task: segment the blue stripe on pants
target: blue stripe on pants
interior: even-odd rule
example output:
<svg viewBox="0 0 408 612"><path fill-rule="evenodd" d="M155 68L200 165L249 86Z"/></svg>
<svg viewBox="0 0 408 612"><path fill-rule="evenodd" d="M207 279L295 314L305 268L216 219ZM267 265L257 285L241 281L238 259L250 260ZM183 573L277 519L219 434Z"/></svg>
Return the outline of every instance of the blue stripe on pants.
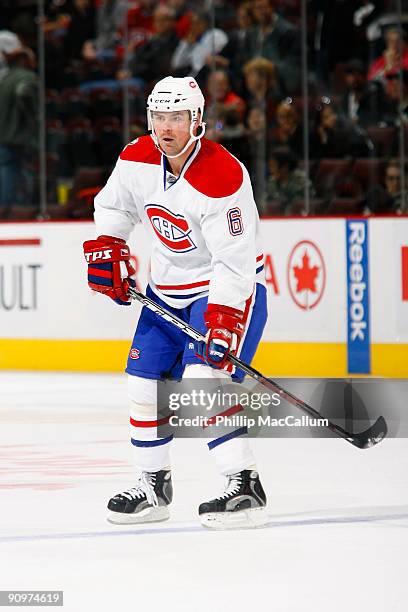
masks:
<svg viewBox="0 0 408 612"><path fill-rule="evenodd" d="M168 436L168 437L160 439L148 441L140 440L136 440L132 438L131 437L131 442L133 446L140 447L151 447L160 446L165 444L169 442L173 439L173 435Z"/></svg>
<svg viewBox="0 0 408 612"><path fill-rule="evenodd" d="M216 439L211 441L207 444L209 449L210 450L229 440L239 436L247 434L247 427L245 426Z"/></svg>

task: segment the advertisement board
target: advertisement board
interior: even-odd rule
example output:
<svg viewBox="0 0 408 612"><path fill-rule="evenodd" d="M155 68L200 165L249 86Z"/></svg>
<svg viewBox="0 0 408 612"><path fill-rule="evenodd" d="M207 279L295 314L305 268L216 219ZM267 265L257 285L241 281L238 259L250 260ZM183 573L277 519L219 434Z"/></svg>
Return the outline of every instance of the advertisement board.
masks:
<svg viewBox="0 0 408 612"><path fill-rule="evenodd" d="M269 317L254 365L268 374L283 376L344 376L356 374L403 377L408 376L408 217L379 219L310 218L266 219L261 221ZM0 225L0 368L114 371L123 369L140 310L139 304L121 308L104 297L89 290L86 280L86 266L82 252L82 241L94 237L94 228L91 222L44 222L40 223L5 223ZM130 240L137 283L143 290L147 282L149 266L149 244L142 226L136 226Z"/></svg>

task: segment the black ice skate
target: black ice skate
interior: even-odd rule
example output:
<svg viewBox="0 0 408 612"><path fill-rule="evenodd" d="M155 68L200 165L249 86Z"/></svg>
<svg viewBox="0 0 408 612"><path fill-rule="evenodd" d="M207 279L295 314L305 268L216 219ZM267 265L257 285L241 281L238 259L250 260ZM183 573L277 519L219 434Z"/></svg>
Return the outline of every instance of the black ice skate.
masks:
<svg viewBox="0 0 408 612"><path fill-rule="evenodd" d="M226 529L260 527L270 521L266 512L266 496L260 481L258 472L251 470L244 470L228 477L227 485L224 492L218 497L208 502L202 503L199 507L199 513L202 524L206 527L217 529Z"/></svg>
<svg viewBox="0 0 408 612"><path fill-rule="evenodd" d="M131 524L147 522L162 521L168 519L170 515L167 506L172 502L173 491L171 477L171 472L168 470L161 470L157 472L142 472L135 487L130 489L111 498L108 504L108 508L110 512L108 516L108 521L117 524Z"/></svg>

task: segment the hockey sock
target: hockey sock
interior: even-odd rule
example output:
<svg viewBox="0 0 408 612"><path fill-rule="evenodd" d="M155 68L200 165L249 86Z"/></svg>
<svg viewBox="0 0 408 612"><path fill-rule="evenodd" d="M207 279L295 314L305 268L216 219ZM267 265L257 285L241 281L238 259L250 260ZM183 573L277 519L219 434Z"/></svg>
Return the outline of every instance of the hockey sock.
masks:
<svg viewBox="0 0 408 612"><path fill-rule="evenodd" d="M157 427L170 417L161 417L157 413L157 381L129 375L128 382L128 391L130 402L130 434L135 467L141 471L159 471L170 464L169 448L173 436L159 437Z"/></svg>

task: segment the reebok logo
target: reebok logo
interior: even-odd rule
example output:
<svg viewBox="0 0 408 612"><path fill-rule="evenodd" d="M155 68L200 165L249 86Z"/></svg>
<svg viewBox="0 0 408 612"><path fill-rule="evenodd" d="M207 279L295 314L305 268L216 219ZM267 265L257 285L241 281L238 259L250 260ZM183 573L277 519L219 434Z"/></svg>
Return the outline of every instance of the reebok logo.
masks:
<svg viewBox="0 0 408 612"><path fill-rule="evenodd" d="M369 297L369 262L368 258L369 236L367 220L353 220L346 220L346 246L347 268L347 337L348 359L348 373L369 374L371 369L370 356L370 320Z"/></svg>
<svg viewBox="0 0 408 612"><path fill-rule="evenodd" d="M366 289L366 283L362 281L364 277L364 270L362 264L363 254L363 250L362 246L365 241L365 226L358 222L350 224L351 231L349 238L349 294L351 303L350 308L351 330L351 341L358 339L364 341L365 335L364 333L368 323L365 319L365 311L363 301Z"/></svg>

